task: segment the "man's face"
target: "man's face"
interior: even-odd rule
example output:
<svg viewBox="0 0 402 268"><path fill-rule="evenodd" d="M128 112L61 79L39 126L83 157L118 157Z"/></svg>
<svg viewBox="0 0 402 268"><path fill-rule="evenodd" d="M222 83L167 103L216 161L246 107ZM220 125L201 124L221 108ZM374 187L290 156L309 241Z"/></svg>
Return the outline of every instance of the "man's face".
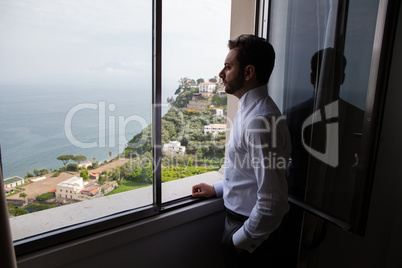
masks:
<svg viewBox="0 0 402 268"><path fill-rule="evenodd" d="M219 77L221 77L223 81L225 88L226 93L231 94L233 94L244 86L244 77L243 73L240 69L239 63L236 57L238 52L236 48L235 48L231 50L230 50L226 58L224 65L224 67L219 74Z"/></svg>

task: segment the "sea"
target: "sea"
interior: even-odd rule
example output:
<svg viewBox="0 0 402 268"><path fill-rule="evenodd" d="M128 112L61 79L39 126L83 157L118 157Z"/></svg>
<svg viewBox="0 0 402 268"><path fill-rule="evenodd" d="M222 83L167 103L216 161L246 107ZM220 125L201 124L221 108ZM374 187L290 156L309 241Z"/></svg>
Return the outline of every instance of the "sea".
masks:
<svg viewBox="0 0 402 268"><path fill-rule="evenodd" d="M151 103L152 97L151 88L146 86L71 86L61 85L0 85L0 135L1 157L4 178L15 176L24 177L29 170L32 174L33 169L58 169L64 165L57 157L61 155L85 155L90 162L94 160L101 162L110 159L109 151L112 153L112 158L119 155L132 137L150 124L152 108Z"/></svg>

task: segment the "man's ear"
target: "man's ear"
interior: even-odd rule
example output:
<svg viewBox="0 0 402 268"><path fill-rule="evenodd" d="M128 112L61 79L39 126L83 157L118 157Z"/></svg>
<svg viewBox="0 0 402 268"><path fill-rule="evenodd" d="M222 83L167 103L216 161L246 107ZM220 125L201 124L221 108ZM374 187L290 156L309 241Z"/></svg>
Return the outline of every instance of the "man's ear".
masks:
<svg viewBox="0 0 402 268"><path fill-rule="evenodd" d="M244 77L246 81L250 80L255 74L255 67L252 65L247 65L244 70Z"/></svg>

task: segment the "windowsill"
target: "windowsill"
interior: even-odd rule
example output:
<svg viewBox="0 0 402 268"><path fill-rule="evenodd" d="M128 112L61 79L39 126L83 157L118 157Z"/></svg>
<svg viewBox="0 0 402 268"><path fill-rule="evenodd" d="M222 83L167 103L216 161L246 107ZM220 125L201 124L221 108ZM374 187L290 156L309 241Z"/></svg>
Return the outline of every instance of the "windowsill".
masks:
<svg viewBox="0 0 402 268"><path fill-rule="evenodd" d="M13 240L18 240L23 238L40 234L45 232L80 223L89 221L120 212L152 204L152 186L134 190L81 202L73 204L58 207L12 218L10 218L10 222ZM206 173L193 176L168 182L162 184L162 199L164 203L179 198L190 195L192 185L202 182L210 184L222 180L222 174L216 171Z"/></svg>

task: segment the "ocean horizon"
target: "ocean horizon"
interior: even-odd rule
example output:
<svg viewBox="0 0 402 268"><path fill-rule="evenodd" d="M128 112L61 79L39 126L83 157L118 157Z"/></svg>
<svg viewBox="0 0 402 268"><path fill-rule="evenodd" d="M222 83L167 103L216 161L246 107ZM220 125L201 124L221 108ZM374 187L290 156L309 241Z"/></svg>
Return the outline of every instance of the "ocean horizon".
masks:
<svg viewBox="0 0 402 268"><path fill-rule="evenodd" d="M68 86L46 85L0 85L0 143L4 178L15 176L25 177L29 170L32 174L33 169L58 169L64 165L57 157L61 155L85 155L90 162L96 157L96 161L102 162L110 158L109 152L112 152L112 158L117 156L126 145L126 141L130 140L145 127L151 123L151 105L152 93L151 88L128 86Z"/></svg>

